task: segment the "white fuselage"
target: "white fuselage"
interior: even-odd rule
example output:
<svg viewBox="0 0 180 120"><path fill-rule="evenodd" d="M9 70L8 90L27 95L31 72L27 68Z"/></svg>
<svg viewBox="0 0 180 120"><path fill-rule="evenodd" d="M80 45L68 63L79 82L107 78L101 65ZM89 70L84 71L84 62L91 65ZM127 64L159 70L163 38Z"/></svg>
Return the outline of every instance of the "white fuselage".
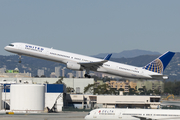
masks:
<svg viewBox="0 0 180 120"><path fill-rule="evenodd" d="M154 120L160 119L163 120L163 119L170 120L176 120L180 119L180 110L175 110L157 109L121 109L115 108L117 109L103 108L99 108L101 109L96 109L91 111L88 115L85 116L85 120L117 120L147 120L145 119Z"/></svg>
<svg viewBox="0 0 180 120"><path fill-rule="evenodd" d="M84 63L91 62L97 62L103 60L98 58L90 57L86 56L72 53L58 50L50 48L43 47L35 45L24 43L13 43L13 46L6 46L5 49L7 51L18 54L18 55L22 55L39 58L52 61L58 62L66 64L69 62L77 63L81 63L86 62ZM108 61L109 62L105 62L102 66L98 67L98 69L91 69L91 68L88 70L95 71L105 73L118 76L129 78L142 79L152 79L151 75L161 75L161 74L149 71L142 68L124 64Z"/></svg>

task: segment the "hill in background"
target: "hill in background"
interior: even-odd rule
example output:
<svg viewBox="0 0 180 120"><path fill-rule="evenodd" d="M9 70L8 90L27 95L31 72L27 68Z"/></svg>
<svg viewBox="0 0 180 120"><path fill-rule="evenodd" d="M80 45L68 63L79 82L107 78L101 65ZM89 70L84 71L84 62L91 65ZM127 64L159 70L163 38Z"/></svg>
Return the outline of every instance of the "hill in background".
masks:
<svg viewBox="0 0 180 120"><path fill-rule="evenodd" d="M158 55L162 54L158 52L154 52L143 50L136 49L134 50L126 50L119 53L112 53L112 58L123 58L121 57L127 58L131 58L136 57L142 55ZM92 56L94 57L103 58L108 54L110 53L101 53L97 55Z"/></svg>

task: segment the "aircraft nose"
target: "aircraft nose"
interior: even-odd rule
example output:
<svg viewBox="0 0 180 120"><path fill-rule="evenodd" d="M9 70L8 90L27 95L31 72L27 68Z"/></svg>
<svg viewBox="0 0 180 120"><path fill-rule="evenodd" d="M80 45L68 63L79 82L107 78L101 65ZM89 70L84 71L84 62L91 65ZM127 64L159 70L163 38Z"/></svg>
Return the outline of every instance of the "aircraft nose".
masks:
<svg viewBox="0 0 180 120"><path fill-rule="evenodd" d="M9 46L6 46L3 48L7 51L9 51L10 50Z"/></svg>
<svg viewBox="0 0 180 120"><path fill-rule="evenodd" d="M7 50L7 46L5 46L4 49Z"/></svg>
<svg viewBox="0 0 180 120"><path fill-rule="evenodd" d="M89 115L86 115L84 119L87 120L89 119Z"/></svg>
<svg viewBox="0 0 180 120"><path fill-rule="evenodd" d="M87 120L87 114L84 119Z"/></svg>

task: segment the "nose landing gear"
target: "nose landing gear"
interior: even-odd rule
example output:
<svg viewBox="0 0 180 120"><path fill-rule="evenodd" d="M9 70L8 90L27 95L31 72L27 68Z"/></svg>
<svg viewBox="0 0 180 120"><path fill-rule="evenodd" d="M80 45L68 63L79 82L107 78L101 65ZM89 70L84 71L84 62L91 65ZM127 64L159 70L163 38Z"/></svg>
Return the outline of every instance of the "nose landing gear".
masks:
<svg viewBox="0 0 180 120"><path fill-rule="evenodd" d="M21 55L19 55L19 63L23 62L21 60Z"/></svg>

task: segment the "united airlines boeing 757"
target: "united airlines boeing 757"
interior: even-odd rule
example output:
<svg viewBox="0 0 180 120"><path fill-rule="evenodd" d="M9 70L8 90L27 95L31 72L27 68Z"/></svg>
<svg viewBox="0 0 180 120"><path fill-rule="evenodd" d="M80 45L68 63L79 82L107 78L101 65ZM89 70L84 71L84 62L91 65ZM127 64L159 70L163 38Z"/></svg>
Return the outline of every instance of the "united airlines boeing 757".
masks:
<svg viewBox="0 0 180 120"><path fill-rule="evenodd" d="M180 119L180 110L175 110L157 109L116 109L104 108L100 108L102 109L98 109L92 110L86 117L85 115L85 120L148 120L176 120Z"/></svg>
<svg viewBox="0 0 180 120"><path fill-rule="evenodd" d="M68 69L77 70L79 71L86 70L85 78L86 77L90 77L89 75L89 71L94 71L118 76L127 78L140 79L157 79L155 80L162 79L167 79L168 77L163 75L163 72L171 60L175 53L169 51L165 53L156 59L145 66L143 67L138 67L109 61L110 58L112 54L108 54L104 59L100 59L72 53L44 47L41 46L24 43L12 43L10 44L4 48L5 50L19 55L20 61L21 63L21 55L22 55L39 58L43 59L57 62L61 63L66 64Z"/></svg>

